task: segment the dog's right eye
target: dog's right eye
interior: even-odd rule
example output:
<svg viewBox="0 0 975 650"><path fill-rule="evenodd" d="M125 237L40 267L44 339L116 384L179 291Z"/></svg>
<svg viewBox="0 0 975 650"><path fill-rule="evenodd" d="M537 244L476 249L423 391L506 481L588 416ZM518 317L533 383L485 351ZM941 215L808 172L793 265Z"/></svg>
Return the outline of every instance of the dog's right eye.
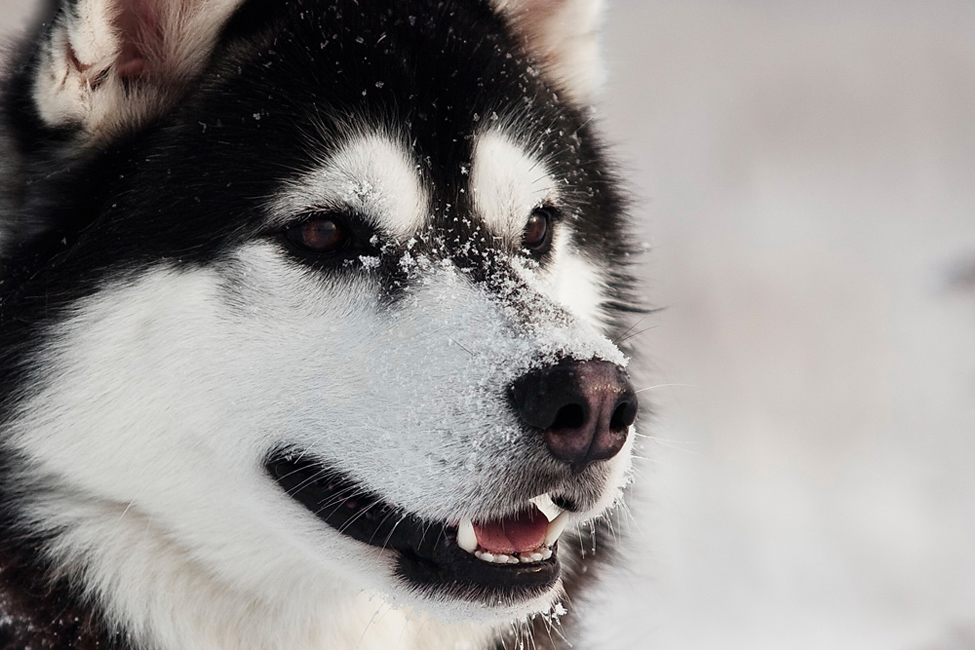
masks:
<svg viewBox="0 0 975 650"><path fill-rule="evenodd" d="M343 226L335 219L323 217L314 217L287 229L285 235L288 241L295 246L304 251L316 254L336 253L347 247L350 238Z"/></svg>

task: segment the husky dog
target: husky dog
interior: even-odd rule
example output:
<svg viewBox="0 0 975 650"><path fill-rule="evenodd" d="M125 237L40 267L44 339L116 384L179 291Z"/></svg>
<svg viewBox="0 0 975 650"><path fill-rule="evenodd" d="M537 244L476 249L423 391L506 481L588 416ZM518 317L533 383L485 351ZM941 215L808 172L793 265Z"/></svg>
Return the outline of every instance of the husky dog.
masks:
<svg viewBox="0 0 975 650"><path fill-rule="evenodd" d="M638 403L617 338L633 301L625 204L592 126L589 105L600 78L596 53L599 0L63 0L52 3L36 31L8 67L0 116L2 181L0 311L0 648L143 650L312 649L562 647L572 626L558 624L587 570L600 530L628 481Z"/></svg>

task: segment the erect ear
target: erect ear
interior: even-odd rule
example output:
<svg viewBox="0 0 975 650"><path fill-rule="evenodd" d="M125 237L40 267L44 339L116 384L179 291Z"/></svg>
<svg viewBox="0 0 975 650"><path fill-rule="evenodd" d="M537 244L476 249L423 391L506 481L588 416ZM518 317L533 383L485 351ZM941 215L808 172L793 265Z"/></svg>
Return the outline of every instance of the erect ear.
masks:
<svg viewBox="0 0 975 650"><path fill-rule="evenodd" d="M497 8L507 16L527 47L545 64L550 74L555 77L578 103L587 104L591 102L602 81L602 73L598 39L601 23L603 0L493 0Z"/></svg>
<svg viewBox="0 0 975 650"><path fill-rule="evenodd" d="M169 108L199 73L209 58L222 26L241 0L62 0L61 5L41 44L36 62L33 98L42 120L52 126L78 126L92 139L99 139L137 125Z"/></svg>

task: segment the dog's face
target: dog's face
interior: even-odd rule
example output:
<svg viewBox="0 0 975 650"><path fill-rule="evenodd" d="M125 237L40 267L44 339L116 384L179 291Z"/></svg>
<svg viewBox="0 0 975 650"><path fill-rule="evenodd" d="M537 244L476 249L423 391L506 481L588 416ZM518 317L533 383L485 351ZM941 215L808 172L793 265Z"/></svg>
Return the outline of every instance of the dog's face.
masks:
<svg viewBox="0 0 975 650"><path fill-rule="evenodd" d="M443 617L501 621L547 609L559 594L567 556L558 552L558 533L598 517L619 498L628 470L636 397L625 376L626 359L611 339L626 284L624 227L619 197L580 105L588 63L524 45L565 21L558 3L388 2L367 12L352 1L214 3L204 10L184 2L187 18L138 14L149 2L109 18L110 33L166 34L178 24L196 48L176 65L166 59L168 42L133 53L116 42L104 72L85 58L96 48L99 2L81 2L55 20L32 63L32 129L23 137L20 174L30 176L53 157L68 161L20 200L33 225L12 231L6 247L15 267L29 268L5 307L34 336L16 376L25 388L8 407L12 445L44 479L29 512L61 535L52 554L80 564L123 619L137 606L117 598L119 550L138 530L228 588L278 601L362 586Z"/></svg>

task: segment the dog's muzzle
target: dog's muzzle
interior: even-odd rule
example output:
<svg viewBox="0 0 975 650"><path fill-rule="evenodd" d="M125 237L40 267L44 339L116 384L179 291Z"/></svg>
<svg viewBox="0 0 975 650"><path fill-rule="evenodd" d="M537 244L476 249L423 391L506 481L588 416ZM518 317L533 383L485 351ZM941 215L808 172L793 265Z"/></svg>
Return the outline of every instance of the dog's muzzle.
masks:
<svg viewBox="0 0 975 650"><path fill-rule="evenodd" d="M540 595L556 584L562 572L557 552L559 539L577 505L559 492L521 495L521 504L500 519L474 520L468 516L452 521L425 520L402 505L387 502L378 494L368 491L353 477L344 475L312 456L285 447L272 453L264 463L269 475L289 494L331 527L350 538L396 553L396 573L413 588L486 604L517 603ZM606 361L569 359L527 372L508 387L507 395L512 409L524 425L525 435L540 436L549 455L576 477L590 467L619 455L625 446L639 406L636 393L622 368Z"/></svg>

